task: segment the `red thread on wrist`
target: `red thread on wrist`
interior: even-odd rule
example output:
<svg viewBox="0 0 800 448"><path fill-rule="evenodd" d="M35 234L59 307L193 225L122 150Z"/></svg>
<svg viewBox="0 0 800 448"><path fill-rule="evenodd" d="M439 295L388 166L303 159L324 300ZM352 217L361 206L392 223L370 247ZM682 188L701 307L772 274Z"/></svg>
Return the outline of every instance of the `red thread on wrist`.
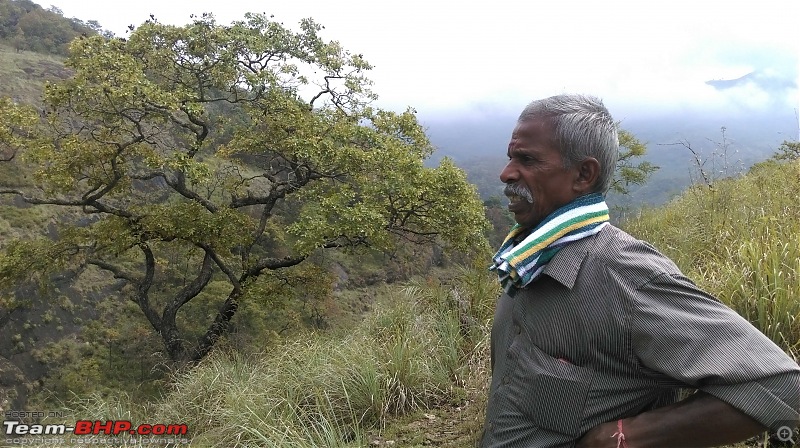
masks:
<svg viewBox="0 0 800 448"><path fill-rule="evenodd" d="M617 448L628 448L623 430L623 426L622 419L618 419L617 425L618 431L610 437L617 439Z"/></svg>

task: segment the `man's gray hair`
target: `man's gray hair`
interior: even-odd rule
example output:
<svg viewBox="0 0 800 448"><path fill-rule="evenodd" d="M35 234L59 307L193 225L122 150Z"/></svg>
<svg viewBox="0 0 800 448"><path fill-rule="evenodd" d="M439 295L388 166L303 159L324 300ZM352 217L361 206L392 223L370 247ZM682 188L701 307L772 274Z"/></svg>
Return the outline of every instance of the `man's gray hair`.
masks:
<svg viewBox="0 0 800 448"><path fill-rule="evenodd" d="M560 152L565 168L569 168L589 157L595 158L600 163L600 173L592 191L605 194L611 185L618 158L619 144L616 123L600 99L592 96L570 94L556 96L534 101L527 105L520 115L518 123L532 119L544 119L550 123L554 132L554 145Z"/></svg>

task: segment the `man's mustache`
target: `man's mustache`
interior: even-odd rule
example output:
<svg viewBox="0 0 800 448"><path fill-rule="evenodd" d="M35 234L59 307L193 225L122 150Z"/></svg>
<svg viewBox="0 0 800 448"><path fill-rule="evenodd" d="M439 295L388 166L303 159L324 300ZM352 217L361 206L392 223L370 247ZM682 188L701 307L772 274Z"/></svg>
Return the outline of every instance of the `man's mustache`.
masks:
<svg viewBox="0 0 800 448"><path fill-rule="evenodd" d="M517 183L513 183L511 184L507 184L504 188L504 193L507 197L514 196L518 196L524 198L528 203L534 203L531 192L525 187Z"/></svg>

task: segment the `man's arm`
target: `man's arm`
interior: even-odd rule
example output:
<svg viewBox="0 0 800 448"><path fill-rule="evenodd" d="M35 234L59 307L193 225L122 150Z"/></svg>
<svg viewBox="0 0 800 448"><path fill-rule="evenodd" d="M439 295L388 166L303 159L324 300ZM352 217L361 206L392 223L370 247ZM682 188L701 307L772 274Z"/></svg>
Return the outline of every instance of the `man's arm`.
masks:
<svg viewBox="0 0 800 448"><path fill-rule="evenodd" d="M624 419L622 425L627 447L710 447L738 442L760 433L781 421L797 420L800 406L800 368L776 345L735 312L701 290L683 276L662 274L639 286L631 303L631 350L642 365L644 374L663 375L701 390L683 401ZM617 420L591 429L578 446L583 447L617 446L617 440L611 437L617 430ZM607 437L612 443L602 442Z"/></svg>
<svg viewBox="0 0 800 448"><path fill-rule="evenodd" d="M701 392L697 392L685 400L623 420L623 434L628 448L652 447L674 447L678 448L699 447L711 447L738 442L763 432L767 429L751 417L725 402L711 395ZM614 421L597 426L582 437L576 446L580 448L613 448L617 446L617 438L613 436L618 430L618 423Z"/></svg>
<svg viewBox="0 0 800 448"><path fill-rule="evenodd" d="M639 287L634 299L631 317L631 348L646 374L664 375L705 393L688 402L673 405L681 407L679 412L688 414L687 423L696 418L698 424L717 425L718 411L726 418L719 421L720 430L731 431L731 437L740 430L744 433L738 441L759 431L744 424L738 429L739 420L732 417L728 409L744 414L764 427L773 427L783 421L797 421L800 417L800 367L773 342L739 315L696 287L691 281L681 275L659 275ZM709 413L701 412L705 406L711 406ZM718 400L716 406L704 403Z"/></svg>

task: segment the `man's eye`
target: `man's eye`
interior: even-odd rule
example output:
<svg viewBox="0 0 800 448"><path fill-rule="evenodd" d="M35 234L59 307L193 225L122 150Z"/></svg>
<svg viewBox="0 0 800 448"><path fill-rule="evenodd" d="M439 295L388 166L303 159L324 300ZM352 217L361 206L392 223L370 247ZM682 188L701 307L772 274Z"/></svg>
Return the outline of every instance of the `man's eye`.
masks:
<svg viewBox="0 0 800 448"><path fill-rule="evenodd" d="M524 164L534 164L539 160L534 157L530 155L519 153L512 154L506 154L509 161L515 160L519 163Z"/></svg>

